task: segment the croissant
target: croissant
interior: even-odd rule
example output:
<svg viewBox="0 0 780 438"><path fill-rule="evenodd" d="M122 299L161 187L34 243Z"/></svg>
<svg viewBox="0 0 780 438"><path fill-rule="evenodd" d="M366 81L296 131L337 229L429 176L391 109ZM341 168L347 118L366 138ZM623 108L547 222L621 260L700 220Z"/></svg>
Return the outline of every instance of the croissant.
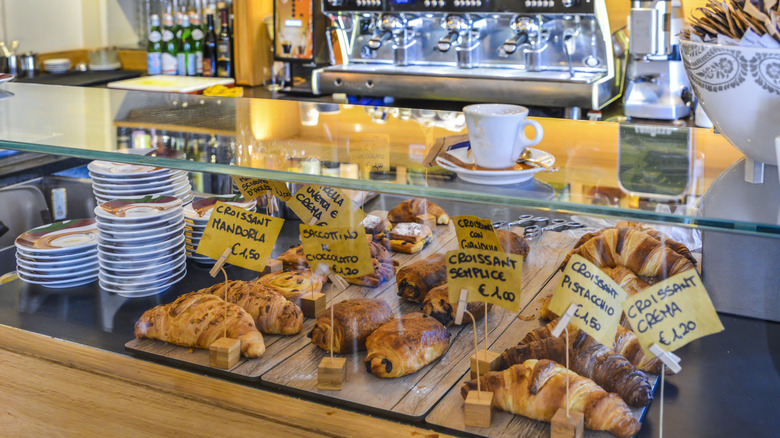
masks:
<svg viewBox="0 0 780 438"><path fill-rule="evenodd" d="M187 347L208 348L215 341L223 337L227 331L226 337L240 340L242 354L249 358L260 357L266 351L262 335L256 328L251 315L235 304L227 303L215 295L192 292L181 296L171 303L157 306L146 311L135 324L134 331L136 337L155 339Z"/></svg>
<svg viewBox="0 0 780 438"><path fill-rule="evenodd" d="M608 393L591 380L581 376L550 360L531 360L515 365L503 371L488 372L479 379L482 390L493 392L493 407L541 421L550 422L557 410L566 408L566 374L569 379L569 396L568 405L570 410L584 413L585 428L596 430L604 430L622 438L627 438L636 434L640 428L640 424L633 416L629 408L617 394ZM460 393L465 398L469 391L478 389L476 379L464 384Z"/></svg>
<svg viewBox="0 0 780 438"><path fill-rule="evenodd" d="M334 331L335 335L333 339L333 352L338 353L350 353L365 350L367 337L381 326L394 318L392 310L384 300L360 298L342 301L334 305L333 312ZM327 351L330 351L330 338L332 330L330 313L328 312L319 317L310 335L312 343Z"/></svg>
<svg viewBox="0 0 780 438"><path fill-rule="evenodd" d="M687 258L695 266L697 263L690 250L685 245L670 238L666 235L645 224L641 224L625 221L619 221L616 227L633 227L645 232L654 238L664 243L680 255Z"/></svg>
<svg viewBox="0 0 780 438"><path fill-rule="evenodd" d="M496 233L501 247L504 252L514 254L520 255L525 259L529 255L530 247L528 241L521 236L509 230L498 229Z"/></svg>
<svg viewBox="0 0 780 438"><path fill-rule="evenodd" d="M665 244L642 231L632 227L610 228L602 230L593 237L571 251L564 261L562 267L566 265L573 254L579 254L599 267L608 267L612 268L618 265L622 265L634 272L638 276L656 281L664 279L674 275L694 268L692 263Z"/></svg>
<svg viewBox="0 0 780 438"><path fill-rule="evenodd" d="M634 332L619 325L614 343L611 347L614 352L621 355L625 358L639 370L656 374L660 374L663 363L656 357L651 358L646 356ZM558 320L556 318L544 326L538 328L528 333L519 343L523 344L538 341L552 337L551 332L557 324ZM568 329L570 333L578 329L569 323ZM667 367L665 375L670 375L675 374Z"/></svg>
<svg viewBox="0 0 780 438"><path fill-rule="evenodd" d="M617 393L631 406L647 406L652 399L652 386L644 373L638 370L626 359L600 343L582 331L570 333L569 342L569 368L581 376L589 378L609 392ZM510 347L500 355L501 369L505 369L513 365L522 363L529 359L549 359L561 364L566 364L566 338L562 336L557 338L547 338L542 340Z"/></svg>
<svg viewBox="0 0 780 438"><path fill-rule="evenodd" d="M457 303L451 303L449 299L448 285L445 283L430 290L425 296L423 302L422 313L431 316L447 327L454 322ZM478 320L485 315L486 303L475 301L467 304L466 310L472 314L475 320ZM464 325L472 322L470 317L464 316L463 321ZM492 303L487 303L488 312L492 307Z"/></svg>
<svg viewBox="0 0 780 438"><path fill-rule="evenodd" d="M416 198L403 201L397 206L388 212L387 219L393 223L400 222L414 222L418 221L417 216L428 214L435 216L437 224L445 225L449 223L449 217L445 211L440 207L432 202L424 199Z"/></svg>
<svg viewBox="0 0 780 438"><path fill-rule="evenodd" d="M384 324L374 331L366 340L367 356L365 360L366 370L379 377L388 378L399 377L413 373L435 360L445 353L449 346L450 335L444 326L435 319L420 313L410 313L399 319L393 320Z"/></svg>
<svg viewBox="0 0 780 438"><path fill-rule="evenodd" d="M302 245L297 245L292 247L277 257L277 259L283 263L283 270L304 270L308 269L308 264L306 260Z"/></svg>
<svg viewBox="0 0 780 438"><path fill-rule="evenodd" d="M227 301L236 304L245 310L252 316L259 331L263 333L289 335L296 334L301 331L303 322L303 314L299 306L292 302L287 300L279 293L256 281L251 282L245 281L230 281L228 285L228 292ZM224 298L224 281L197 292L211 294Z"/></svg>
<svg viewBox="0 0 780 438"><path fill-rule="evenodd" d="M259 278L257 282L283 295L285 299L293 302L299 304L301 295L314 292L318 293L322 291L323 283L327 277L316 274L309 270L293 270L270 273Z"/></svg>
<svg viewBox="0 0 780 438"><path fill-rule="evenodd" d="M422 302L427 294L430 290L446 281L446 262L444 253L437 253L419 262L407 265L401 268L396 275L398 294L403 300L413 302Z"/></svg>

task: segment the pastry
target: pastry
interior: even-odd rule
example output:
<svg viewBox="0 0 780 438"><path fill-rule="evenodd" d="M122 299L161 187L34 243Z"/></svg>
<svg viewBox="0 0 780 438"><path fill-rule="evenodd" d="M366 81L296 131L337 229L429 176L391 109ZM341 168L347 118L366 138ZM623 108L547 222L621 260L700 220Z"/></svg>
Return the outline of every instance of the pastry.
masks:
<svg viewBox="0 0 780 438"><path fill-rule="evenodd" d="M584 377L591 379L607 391L616 393L621 396L626 403L633 406L647 406L652 399L652 386L644 373L638 370L625 358L606 347L584 332L579 330L569 334L569 369ZM506 369L513 365L522 363L529 359L549 359L561 364L566 364L566 340L564 335L557 338L552 337L511 347L501 354L501 369Z"/></svg>
<svg viewBox="0 0 780 438"><path fill-rule="evenodd" d="M444 326L435 319L421 313L410 313L397 320L386 323L374 331L366 340L367 356L365 363L367 370L379 377L388 378L400 377L417 371L444 354L449 347L450 337L449 333Z"/></svg>
<svg viewBox="0 0 780 438"><path fill-rule="evenodd" d="M570 252L562 266L565 266L572 254L579 254L600 268L613 268L619 265L630 269L633 273L651 283L670 277L674 275L695 268L692 262L687 258L681 255L662 242L654 238L645 232L633 227L624 227L620 228L610 228L602 230Z"/></svg>
<svg viewBox="0 0 780 438"><path fill-rule="evenodd" d="M373 241L389 249L390 245L389 232L393 226L387 219L374 215L368 214L362 222L367 236L371 236Z"/></svg>
<svg viewBox="0 0 780 438"><path fill-rule="evenodd" d="M397 206L388 212L387 217L389 221L394 223L403 222L419 222L418 216L429 214L436 218L436 223L442 225L448 224L450 219L446 212L439 206L427 200L419 198L414 198L402 202Z"/></svg>
<svg viewBox="0 0 780 438"><path fill-rule="evenodd" d="M396 275L398 294L403 300L413 302L423 302L428 291L446 281L446 262L444 253L438 253L428 257L421 261L407 265L401 268Z"/></svg>
<svg viewBox="0 0 780 438"><path fill-rule="evenodd" d="M627 227L636 229L644 232L648 234L652 237L664 243L677 253L686 258L695 266L697 262L690 251L685 245L670 238L666 235L645 224L641 224L624 221L617 222L616 228L622 228ZM592 238L600 234L608 228L606 228L596 232L583 235L575 245L575 249Z"/></svg>
<svg viewBox="0 0 780 438"><path fill-rule="evenodd" d="M423 302L422 313L432 316L445 326L451 325L455 319L455 313L457 309L457 302L453 303L449 301L448 285L445 283L430 290L425 296ZM466 310L472 314L475 320L478 320L485 315L486 303L477 301L467 303ZM469 316L463 316L463 323L467 324L473 322ZM492 303L487 303L488 312L492 307Z"/></svg>
<svg viewBox="0 0 780 438"><path fill-rule="evenodd" d="M244 356L252 358L260 356L266 351L262 335L255 326L252 316L239 306L224 301L215 295L192 292L181 296L171 303L157 306L146 311L136 323L134 331L136 338L146 338L155 339L187 347L208 348L215 341L225 336L241 341L241 351Z"/></svg>
<svg viewBox="0 0 780 438"><path fill-rule="evenodd" d="M404 222L395 225L389 234L390 240L390 246L393 251L413 254L422 250L424 246L428 244L432 239L432 234L431 230L427 225L408 222Z"/></svg>
<svg viewBox="0 0 780 438"><path fill-rule="evenodd" d="M296 334L301 331L303 322L303 314L299 306L292 302L287 300L279 293L256 281L229 281L227 301L236 304L248 312L254 320L258 330L263 333L289 335ZM224 299L224 281L197 292L215 295Z"/></svg>
<svg viewBox="0 0 780 438"><path fill-rule="evenodd" d="M528 241L521 236L509 230L499 229L495 231L502 249L506 253L520 255L525 259L529 255L530 247Z"/></svg>
<svg viewBox="0 0 780 438"><path fill-rule="evenodd" d="M570 410L583 413L586 428L593 430L604 430L622 438L627 438L636 434L640 428L640 423L635 419L626 403L616 394L608 393L591 380L581 376L552 361L531 359L521 364L514 365L503 371L488 372L480 378L480 385L482 390L493 392L493 407L509 412L525 416L535 420L549 422L559 409L566 409L567 397L567 374L569 391L568 404ZM464 384L460 391L465 399L469 391L478 389L476 379Z"/></svg>
<svg viewBox="0 0 780 438"><path fill-rule="evenodd" d="M333 348L334 353L340 353L345 354L365 350L367 337L381 326L394 318L392 310L385 301L376 299L359 298L342 301L334 305L333 312L334 329ZM309 335L312 339L312 343L327 351L330 351L331 313L327 312L319 317L313 329Z"/></svg>
<svg viewBox="0 0 780 438"><path fill-rule="evenodd" d="M283 263L283 270L304 270L308 269L308 264L306 260L302 245L301 244L292 247L277 257L277 259Z"/></svg>
<svg viewBox="0 0 780 438"><path fill-rule="evenodd" d="M309 270L293 270L291 271L283 271L267 274L259 278L257 282L281 294L288 300L299 304L301 295L314 292L317 293L321 292L323 284L328 277L318 275Z"/></svg>
<svg viewBox="0 0 780 438"><path fill-rule="evenodd" d="M657 374L661 373L662 362L656 357L650 357L646 356L640 345L635 333L629 329L619 325L613 345L611 347L613 351L623 356L638 369L642 371ZM551 332L557 324L558 320L554 319L545 325L530 332L519 343L523 344L541 340L552 337ZM568 329L570 333L574 332L578 329L570 323ZM666 368L666 375L675 374L668 368Z"/></svg>

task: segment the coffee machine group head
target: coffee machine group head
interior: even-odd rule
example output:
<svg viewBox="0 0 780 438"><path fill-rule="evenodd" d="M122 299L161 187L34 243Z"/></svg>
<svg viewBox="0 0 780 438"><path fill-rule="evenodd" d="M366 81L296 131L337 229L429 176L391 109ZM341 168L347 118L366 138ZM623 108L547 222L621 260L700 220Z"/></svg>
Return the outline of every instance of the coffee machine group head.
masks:
<svg viewBox="0 0 780 438"><path fill-rule="evenodd" d="M471 101L487 101L563 107L601 108L619 95L622 82L616 73L615 59L604 0L323 0L323 9L337 37L332 47L342 53L343 63L315 71L315 93L345 93L355 95Z"/></svg>

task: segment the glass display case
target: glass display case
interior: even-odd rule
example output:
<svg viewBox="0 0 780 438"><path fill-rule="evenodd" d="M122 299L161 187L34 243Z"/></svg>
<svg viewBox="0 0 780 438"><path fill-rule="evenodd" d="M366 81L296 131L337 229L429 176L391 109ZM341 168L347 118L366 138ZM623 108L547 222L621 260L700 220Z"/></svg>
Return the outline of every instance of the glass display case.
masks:
<svg viewBox="0 0 780 438"><path fill-rule="evenodd" d="M683 374L666 379L675 391L665 427L681 433L766 433L773 419L748 427L729 414L730 397L736 397L759 412L768 409L765 402L748 401L751 391L766 392L780 387L772 364L780 334L780 301L776 292L780 279L774 263L780 259L780 190L775 168L769 167L763 185L744 183L743 156L718 134L697 128L548 119L537 119L544 129L544 140L533 149L554 169L541 169L532 163L500 174L451 161L470 161L464 115L457 112L280 100L225 98L5 83L0 104L0 148L83 159L85 165L97 160L147 166L159 172L169 169L198 197L236 193L231 176L285 181L293 194L306 185L339 188L367 214L382 215L410 198L423 198L441 207L449 216L472 215L491 220L496 228L511 230L531 243L523 270L521 310L517 314L495 307L484 324L447 327L448 348L439 360L399 379L380 379L365 370L363 353L347 355L347 385L340 392L316 389L317 364L327 354L305 335L314 329L315 319L305 318L296 336L267 335L263 360L244 360L230 372L208 366L208 355L161 347L154 341L133 338L133 324L147 308L175 300L179 295L218 283L191 256L179 282L147 297L130 298L102 289L97 281L59 291L16 279L0 284L0 324L15 325L23 314L35 331L50 332L55 325L60 336L96 347L124 351L177 366L239 380L361 411L409 422L421 422L449 433L489 436L547 433L544 424L504 413L496 414L492 428L465 427L462 416L461 385L467 380L474 330L498 353L516 344L526 333L539 326L540 301L560 283L560 264L582 235L626 221L647 224L689 246L727 331L682 348ZM366 298L384 300L396 317L421 312L421 300L403 300L394 274L373 285L357 284L329 295L334 302ZM432 254L458 247L451 225L430 223L431 240L418 253L389 252L396 269L423 263ZM286 220L272 254L277 258L299 242L297 216L280 201L267 196L255 208ZM75 214L78 204L105 200L99 174L90 168L67 184L82 183L80 191L69 187L68 210ZM760 357L755 376L739 377L743 389L723 388L718 373L735 372L741 362L722 358L730 348L742 348L745 355ZM646 422L639 437L657 433L658 407L633 411ZM254 280L258 273L231 266L226 273L231 279ZM14 271L14 247L3 249L4 272ZM183 235L197 235L197 223L190 221ZM554 227L559 222L577 222L582 228ZM706 401L708 410L698 416L691 415ZM56 208L49 189L48 209ZM741 344L744 336L760 338ZM535 224L541 232L526 231Z"/></svg>

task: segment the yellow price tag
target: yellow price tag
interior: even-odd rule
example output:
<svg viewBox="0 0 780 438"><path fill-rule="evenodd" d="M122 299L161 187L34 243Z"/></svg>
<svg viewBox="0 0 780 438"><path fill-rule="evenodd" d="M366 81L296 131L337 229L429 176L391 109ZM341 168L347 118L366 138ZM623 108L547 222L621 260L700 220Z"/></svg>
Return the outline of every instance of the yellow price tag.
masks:
<svg viewBox="0 0 780 438"><path fill-rule="evenodd" d="M292 196L285 182L274 180L250 178L239 176L232 176L232 178L246 200L250 200L265 194L267 191L271 191L283 201L287 201Z"/></svg>
<svg viewBox="0 0 780 438"><path fill-rule="evenodd" d="M460 248L465 249L471 248L502 252L500 242L490 220L481 218L474 216L458 216L452 218Z"/></svg>
<svg viewBox="0 0 780 438"><path fill-rule="evenodd" d="M335 227L345 227L360 228L362 222L366 215L363 211L359 209L343 191L333 187L306 185L299 190L286 204L304 223L312 225L323 225Z"/></svg>
<svg viewBox="0 0 780 438"><path fill-rule="evenodd" d="M561 283L554 293L549 305L549 309L559 315L563 315L572 304L577 304L577 310L569 323L582 330L604 345L613 345L622 312L621 305L627 296L626 292L613 280L596 266L581 256L576 254L570 259L564 271Z"/></svg>
<svg viewBox="0 0 780 438"><path fill-rule="evenodd" d="M197 248L196 253L217 259L222 255L226 248L231 247L231 252L226 261L231 264L257 271L263 271L271 255L275 243L284 222L282 219L255 213L217 201Z"/></svg>
<svg viewBox="0 0 780 438"><path fill-rule="evenodd" d="M450 250L446 254L447 275L449 298L451 303L458 302L461 289L468 289L468 302L479 301L495 304L515 313L519 311L521 291L521 277L523 260L522 256L498 252L471 249Z"/></svg>
<svg viewBox="0 0 780 438"><path fill-rule="evenodd" d="M390 171L389 142L389 134L357 134L350 136L349 149L349 162L358 164L363 168L369 171Z"/></svg>
<svg viewBox="0 0 780 438"><path fill-rule="evenodd" d="M344 227L314 226L301 224L300 228L302 244L307 263L312 270L316 272L318 264L326 264L334 274L347 278L354 278L374 273L374 268L365 232L363 227L354 228Z"/></svg>
<svg viewBox="0 0 780 438"><path fill-rule="evenodd" d="M699 276L695 270L688 270L653 285L623 302L623 309L646 354L654 356L650 349L650 345L657 344L665 351L671 352L698 338L722 331L723 327Z"/></svg>

